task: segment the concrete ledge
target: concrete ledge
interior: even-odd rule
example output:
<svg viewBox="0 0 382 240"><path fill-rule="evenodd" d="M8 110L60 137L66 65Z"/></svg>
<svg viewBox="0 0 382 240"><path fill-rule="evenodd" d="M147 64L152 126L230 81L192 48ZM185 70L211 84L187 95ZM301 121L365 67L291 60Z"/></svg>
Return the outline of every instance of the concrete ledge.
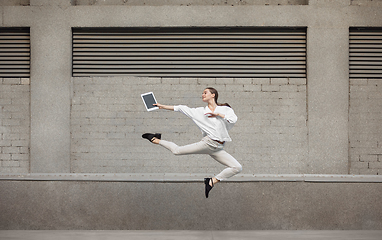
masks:
<svg viewBox="0 0 382 240"><path fill-rule="evenodd" d="M116 181L113 176L113 181L32 181L9 180L0 181L1 200L0 205L0 230L170 230L361 230L382 230L382 206L380 202L382 194L382 183L314 182L318 179L311 182L308 178L289 178L289 182L283 178L257 178L256 182L225 182L214 187L207 200L204 195L204 185L200 179L190 182L154 182L132 181L128 182ZM321 181L333 180L329 178L317 178Z"/></svg>
<svg viewBox="0 0 382 240"><path fill-rule="evenodd" d="M23 181L88 181L111 182L202 182L206 174L167 173L134 173L124 174L102 173L31 173L27 174L0 174L0 181L16 181L14 180ZM378 175L336 175L314 174L241 174L239 175L227 180L227 182L333 182L356 183L382 183L382 176Z"/></svg>
<svg viewBox="0 0 382 240"><path fill-rule="evenodd" d="M159 230L151 230L143 231L127 230L123 231L109 230L96 231L86 230L73 230L69 231L65 230L46 230L42 231L28 230L0 230L0 235L4 237L4 239L21 240L61 239L80 240L108 239L112 240L125 239L133 239L140 240L151 239L164 240L173 239L184 240L188 239L201 240L211 240L218 239L222 240L239 239L261 239L276 240L293 239L297 240L301 239L306 240L313 240L317 239L324 240L341 240L345 239L350 240L358 240L362 239L373 240L380 240L382 235L382 231L374 230L351 230L345 231L341 230L333 231L315 231L311 230L307 231L286 230L268 231L264 230L260 231L202 231L176 230L167 230L163 231Z"/></svg>

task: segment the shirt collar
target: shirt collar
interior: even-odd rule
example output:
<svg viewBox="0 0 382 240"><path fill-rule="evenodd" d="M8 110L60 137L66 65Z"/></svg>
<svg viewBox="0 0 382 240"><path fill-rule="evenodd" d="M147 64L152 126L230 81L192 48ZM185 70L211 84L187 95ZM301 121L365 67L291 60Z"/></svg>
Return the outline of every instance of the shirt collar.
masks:
<svg viewBox="0 0 382 240"><path fill-rule="evenodd" d="M209 109L208 105L206 106L205 106L204 110L204 114L207 113L213 112ZM220 106L219 105L215 108L215 112L222 106Z"/></svg>

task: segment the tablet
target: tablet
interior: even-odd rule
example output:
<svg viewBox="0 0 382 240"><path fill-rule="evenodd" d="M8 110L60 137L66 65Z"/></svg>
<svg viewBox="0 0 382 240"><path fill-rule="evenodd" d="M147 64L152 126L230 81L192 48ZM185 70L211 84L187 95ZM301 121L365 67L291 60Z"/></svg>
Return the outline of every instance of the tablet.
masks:
<svg viewBox="0 0 382 240"><path fill-rule="evenodd" d="M154 104L158 103L157 102L153 93L154 92L150 92L142 94L141 93L141 97L147 110L147 111L151 111L159 109L158 107L153 105Z"/></svg>

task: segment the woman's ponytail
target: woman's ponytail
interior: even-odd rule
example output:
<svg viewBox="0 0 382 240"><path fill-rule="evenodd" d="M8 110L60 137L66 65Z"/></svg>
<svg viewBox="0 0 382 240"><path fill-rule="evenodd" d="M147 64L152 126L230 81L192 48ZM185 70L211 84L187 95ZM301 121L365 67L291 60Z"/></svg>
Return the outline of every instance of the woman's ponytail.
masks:
<svg viewBox="0 0 382 240"><path fill-rule="evenodd" d="M219 106L227 106L231 108L231 106L227 103L218 103L218 92L215 88L209 87L207 88L205 89L207 89L212 93L210 94L215 94L215 95L214 99L216 104Z"/></svg>
<svg viewBox="0 0 382 240"><path fill-rule="evenodd" d="M217 103L218 106L227 106L231 108L231 106L227 103Z"/></svg>

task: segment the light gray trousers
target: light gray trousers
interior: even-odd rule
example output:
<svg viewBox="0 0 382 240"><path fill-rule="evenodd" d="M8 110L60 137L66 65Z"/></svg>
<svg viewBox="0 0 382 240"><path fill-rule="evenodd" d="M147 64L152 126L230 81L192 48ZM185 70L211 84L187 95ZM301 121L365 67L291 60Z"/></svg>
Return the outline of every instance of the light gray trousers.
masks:
<svg viewBox="0 0 382 240"><path fill-rule="evenodd" d="M164 140L160 140L159 144L169 150L176 155L199 154L207 154L223 165L228 166L222 172L215 176L218 180L224 180L233 176L241 172L242 168L241 164L232 156L222 149L224 145L212 140L207 135L199 142L192 144L183 146L179 146L172 142Z"/></svg>

